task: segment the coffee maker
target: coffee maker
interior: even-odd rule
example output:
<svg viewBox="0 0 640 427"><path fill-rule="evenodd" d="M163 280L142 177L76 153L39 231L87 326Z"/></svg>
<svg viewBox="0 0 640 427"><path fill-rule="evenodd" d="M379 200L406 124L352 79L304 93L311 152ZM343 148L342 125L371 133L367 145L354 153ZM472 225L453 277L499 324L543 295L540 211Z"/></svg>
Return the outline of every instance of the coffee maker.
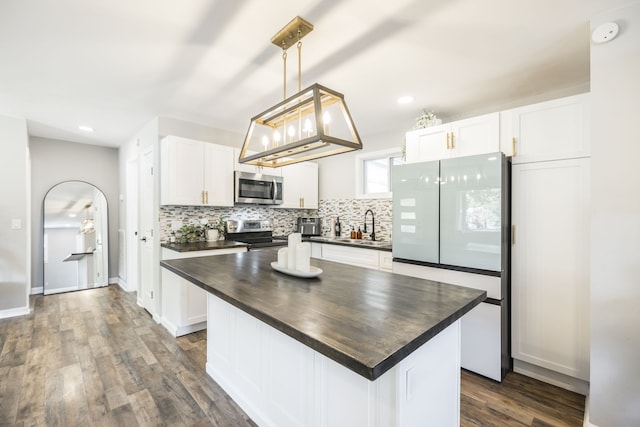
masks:
<svg viewBox="0 0 640 427"><path fill-rule="evenodd" d="M297 232L302 234L302 236L321 236L321 218L317 217L297 217Z"/></svg>

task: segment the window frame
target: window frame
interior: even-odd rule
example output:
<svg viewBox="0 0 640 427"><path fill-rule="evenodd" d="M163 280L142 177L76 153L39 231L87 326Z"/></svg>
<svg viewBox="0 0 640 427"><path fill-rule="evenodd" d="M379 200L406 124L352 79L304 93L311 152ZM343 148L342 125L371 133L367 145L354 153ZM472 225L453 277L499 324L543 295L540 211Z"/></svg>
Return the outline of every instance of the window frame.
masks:
<svg viewBox="0 0 640 427"><path fill-rule="evenodd" d="M392 168L391 159L395 157L402 157L402 151L400 147L388 149L380 150L368 153L363 153L356 155L355 162L356 179L355 188L356 199L373 199L392 198L392 191L376 193L364 193L365 180L364 178L365 170L365 161L382 159L386 159L387 163L390 168ZM389 172L389 187L391 187L391 169Z"/></svg>

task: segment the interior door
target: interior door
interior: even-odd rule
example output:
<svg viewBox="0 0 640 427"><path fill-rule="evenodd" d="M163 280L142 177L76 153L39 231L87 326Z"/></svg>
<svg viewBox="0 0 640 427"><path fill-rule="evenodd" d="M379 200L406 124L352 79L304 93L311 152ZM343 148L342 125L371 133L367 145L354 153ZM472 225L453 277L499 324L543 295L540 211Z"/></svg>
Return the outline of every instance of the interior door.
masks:
<svg viewBox="0 0 640 427"><path fill-rule="evenodd" d="M138 225L139 221L138 214L138 195L139 191L138 182L139 181L138 158L137 157L130 159L127 163L127 185L127 202L126 206L127 214L126 236L127 242L127 246L126 279L128 291L138 290L139 276L139 248L138 239L139 229Z"/></svg>
<svg viewBox="0 0 640 427"><path fill-rule="evenodd" d="M154 317L157 312L154 298L157 293L155 289L157 281L155 267L156 263L155 246L154 242L156 237L154 231L155 226L154 215L154 178L153 174L154 158L154 151L152 146L142 154L141 177L140 222L140 277L138 303L148 311Z"/></svg>

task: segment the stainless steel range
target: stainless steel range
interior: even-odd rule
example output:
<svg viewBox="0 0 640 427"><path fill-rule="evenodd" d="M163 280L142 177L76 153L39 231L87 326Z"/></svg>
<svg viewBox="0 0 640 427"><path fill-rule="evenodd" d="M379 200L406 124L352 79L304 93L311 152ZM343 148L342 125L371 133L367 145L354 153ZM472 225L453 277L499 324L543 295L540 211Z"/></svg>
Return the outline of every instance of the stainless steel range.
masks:
<svg viewBox="0 0 640 427"><path fill-rule="evenodd" d="M254 250L265 247L284 246L288 244L286 237L274 237L272 228L269 220L248 220L226 219L226 239L239 242L246 243L249 245L249 250Z"/></svg>

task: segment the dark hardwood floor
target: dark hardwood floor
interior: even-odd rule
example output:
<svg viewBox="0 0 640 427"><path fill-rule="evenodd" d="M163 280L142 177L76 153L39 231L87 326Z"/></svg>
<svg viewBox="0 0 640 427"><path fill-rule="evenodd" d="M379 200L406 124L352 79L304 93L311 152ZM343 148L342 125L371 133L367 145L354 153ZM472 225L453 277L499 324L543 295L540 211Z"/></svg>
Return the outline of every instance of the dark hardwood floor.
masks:
<svg viewBox="0 0 640 427"><path fill-rule="evenodd" d="M202 331L175 339L135 303L135 295L123 292L115 284L104 288L54 295L33 297L34 312L30 315L0 320L0 426L61 426L65 425L102 426L177 426L181 425L246 426L255 425L246 415L205 372L206 348L206 332ZM461 426L581 426L584 407L584 397L511 372L501 385L470 373L462 372Z"/></svg>

